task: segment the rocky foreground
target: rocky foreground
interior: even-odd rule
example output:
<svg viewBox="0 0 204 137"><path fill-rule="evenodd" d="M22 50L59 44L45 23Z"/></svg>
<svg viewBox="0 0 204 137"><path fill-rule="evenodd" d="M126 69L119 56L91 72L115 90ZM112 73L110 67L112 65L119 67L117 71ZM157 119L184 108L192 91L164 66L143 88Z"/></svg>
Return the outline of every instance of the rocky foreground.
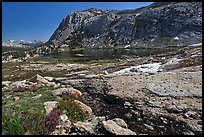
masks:
<svg viewBox="0 0 204 137"><path fill-rule="evenodd" d="M98 66L92 65L70 65L62 64L57 66L48 64L41 64L40 68L37 64L23 65L18 68L22 70L37 69L57 69L58 72L62 69L79 70L74 72L70 71L70 73L63 77L44 77L37 75L31 78L21 81L2 81L3 97L2 95L3 105L9 99L13 99L13 103L16 103L22 99L22 96L13 96L17 92L27 94L28 89L39 86L52 87L56 88L48 93L55 98L43 102L44 110L48 116L62 99L61 96L66 89L68 93L79 98L74 100L75 105L83 110L83 112L89 116L88 120L71 122L68 116L64 114L60 115L60 118L63 122L57 126L50 134L59 135L107 135L111 134L118 135L140 135L144 134L151 135L165 135L170 134L175 135L198 135L202 134L202 52L202 46L191 47L167 54L156 55L149 57L122 60L118 63ZM39 99L43 96L39 94L31 97L31 100ZM71 87L66 87L67 84Z"/></svg>

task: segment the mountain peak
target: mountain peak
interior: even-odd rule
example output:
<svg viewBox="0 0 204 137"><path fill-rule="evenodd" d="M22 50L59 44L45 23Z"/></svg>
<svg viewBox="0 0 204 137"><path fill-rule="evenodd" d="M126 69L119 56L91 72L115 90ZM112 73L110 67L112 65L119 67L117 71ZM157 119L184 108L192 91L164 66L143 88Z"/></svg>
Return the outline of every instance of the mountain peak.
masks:
<svg viewBox="0 0 204 137"><path fill-rule="evenodd" d="M148 6L136 9L130 10L113 11L111 10L101 10L94 8L90 8L86 10L82 11L76 12L67 16L61 23L49 40L49 42L53 41L55 44L60 45L66 44L70 46L72 42L78 45L88 47L101 47L105 46L110 47L114 47L118 45L124 46L131 45L131 47L142 46L173 46L181 46L194 44L202 42L202 9L200 5L195 3L189 2L156 2ZM79 33L83 32L83 34Z"/></svg>

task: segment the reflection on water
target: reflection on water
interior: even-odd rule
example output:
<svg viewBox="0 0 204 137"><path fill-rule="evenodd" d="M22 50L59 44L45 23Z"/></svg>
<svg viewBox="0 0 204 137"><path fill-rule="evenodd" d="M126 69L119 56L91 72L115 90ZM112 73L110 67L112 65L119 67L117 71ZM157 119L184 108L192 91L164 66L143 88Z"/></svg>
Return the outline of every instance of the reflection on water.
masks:
<svg viewBox="0 0 204 137"><path fill-rule="evenodd" d="M127 57L145 56L157 54L162 53L169 51L169 49L165 48L155 48L149 49L151 48L146 49L142 48L144 49L89 49L73 51L69 51L57 52L46 55L41 58L45 59L49 58L64 59L68 58L73 59L77 59L82 61L87 60L85 61L98 60L115 59L117 59Z"/></svg>

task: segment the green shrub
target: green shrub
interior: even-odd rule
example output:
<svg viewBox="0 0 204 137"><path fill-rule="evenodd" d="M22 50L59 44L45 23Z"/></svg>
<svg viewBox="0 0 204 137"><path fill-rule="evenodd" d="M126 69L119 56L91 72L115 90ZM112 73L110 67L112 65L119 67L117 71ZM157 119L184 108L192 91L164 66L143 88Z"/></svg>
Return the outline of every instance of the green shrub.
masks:
<svg viewBox="0 0 204 137"><path fill-rule="evenodd" d="M66 114L71 122L74 123L78 121L83 121L87 119L88 117L76 104L75 106L74 99L70 98L69 99L61 101L60 103L59 101L59 106L58 106L60 110L62 110L63 113Z"/></svg>

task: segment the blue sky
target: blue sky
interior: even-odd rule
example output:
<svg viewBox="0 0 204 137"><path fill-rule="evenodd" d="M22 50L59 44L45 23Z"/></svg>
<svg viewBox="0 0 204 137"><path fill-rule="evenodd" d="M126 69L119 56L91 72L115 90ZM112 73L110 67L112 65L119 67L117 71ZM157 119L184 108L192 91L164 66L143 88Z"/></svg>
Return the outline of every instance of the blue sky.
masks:
<svg viewBox="0 0 204 137"><path fill-rule="evenodd" d="M57 28L62 20L64 18L71 12L83 10L90 8L94 8L106 10L116 10L131 9L135 9L144 6L150 5L153 2L3 2L2 5L2 39L3 41L11 39L19 40L23 39L24 40L43 40L47 41Z"/></svg>

